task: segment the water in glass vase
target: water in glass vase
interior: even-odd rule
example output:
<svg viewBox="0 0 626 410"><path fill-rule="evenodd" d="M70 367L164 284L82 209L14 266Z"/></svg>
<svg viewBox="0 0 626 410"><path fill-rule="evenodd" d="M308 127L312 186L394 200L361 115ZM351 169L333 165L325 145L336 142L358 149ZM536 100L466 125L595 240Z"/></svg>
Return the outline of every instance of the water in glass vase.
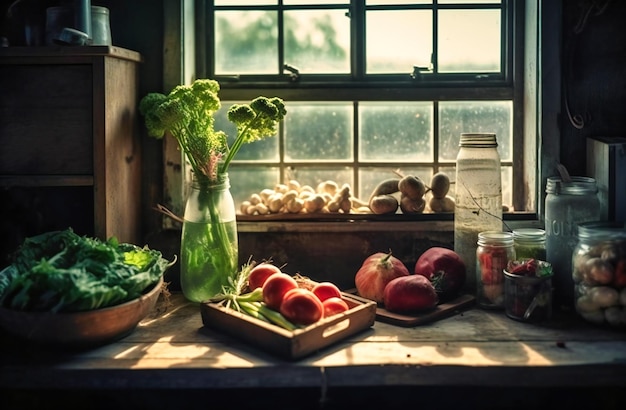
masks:
<svg viewBox="0 0 626 410"><path fill-rule="evenodd" d="M186 298L195 302L204 302L222 291L222 287L228 284L228 278L236 273L238 264L237 233L236 220L229 222L214 224L191 222L187 221L183 222L181 245L181 288ZM216 240L212 231L219 231L222 236Z"/></svg>
<svg viewBox="0 0 626 410"><path fill-rule="evenodd" d="M229 278L236 276L238 264L238 239L237 234L236 211L233 198L229 190L230 186L228 176L223 174L217 182L211 183L205 179L199 180L194 178L186 205L182 230L180 276L181 288L185 297L189 300L195 302L204 302L223 291L223 287L229 283Z"/></svg>

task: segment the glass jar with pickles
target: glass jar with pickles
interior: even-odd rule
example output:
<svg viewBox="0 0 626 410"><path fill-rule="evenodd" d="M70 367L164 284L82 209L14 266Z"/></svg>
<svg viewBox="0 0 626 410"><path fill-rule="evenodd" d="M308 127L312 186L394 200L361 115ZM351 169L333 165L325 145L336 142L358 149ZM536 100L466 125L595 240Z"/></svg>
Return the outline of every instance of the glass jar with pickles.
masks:
<svg viewBox="0 0 626 410"><path fill-rule="evenodd" d="M581 223L578 227L578 242L574 249L572 257L572 275L574 283L575 309L581 317L592 323L622 328L626 328L626 224L622 222L615 222L605 221Z"/></svg>
<svg viewBox="0 0 626 410"><path fill-rule="evenodd" d="M535 260L546 261L546 235L545 230L541 229L527 228L513 229L514 244L517 260L533 259Z"/></svg>

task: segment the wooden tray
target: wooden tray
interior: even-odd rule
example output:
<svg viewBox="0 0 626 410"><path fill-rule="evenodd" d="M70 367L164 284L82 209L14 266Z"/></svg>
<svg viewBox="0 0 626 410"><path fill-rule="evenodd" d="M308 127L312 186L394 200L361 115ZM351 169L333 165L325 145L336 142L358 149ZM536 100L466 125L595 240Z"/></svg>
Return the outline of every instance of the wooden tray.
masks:
<svg viewBox="0 0 626 410"><path fill-rule="evenodd" d="M405 327L413 327L436 321L457 314L473 305L475 301L475 297L471 295L461 295L456 298L438 305L432 310L423 312L407 314L403 314L391 312L380 306L376 307L376 320L398 326ZM350 289L345 292L352 294L357 294L356 289Z"/></svg>
<svg viewBox="0 0 626 410"><path fill-rule="evenodd" d="M374 325L376 316L376 302L343 292L342 297L348 304L349 310L343 313L323 319L311 325L292 332L214 303L204 303L200 305L203 325L225 333L245 341L254 346L285 359L291 360L301 358L368 328Z"/></svg>

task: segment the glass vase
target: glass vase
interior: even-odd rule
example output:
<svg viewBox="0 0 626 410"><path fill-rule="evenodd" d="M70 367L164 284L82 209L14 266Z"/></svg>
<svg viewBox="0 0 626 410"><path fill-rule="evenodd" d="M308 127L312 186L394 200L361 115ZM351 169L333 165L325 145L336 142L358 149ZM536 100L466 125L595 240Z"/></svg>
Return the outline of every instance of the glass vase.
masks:
<svg viewBox="0 0 626 410"><path fill-rule="evenodd" d="M198 178L194 176L186 204L182 229L180 277L182 292L187 299L194 302L203 302L222 292L223 286L227 285L230 277L236 276L238 265L238 243L236 219L236 209L230 190L228 174L218 176L218 182L212 182L205 178Z"/></svg>

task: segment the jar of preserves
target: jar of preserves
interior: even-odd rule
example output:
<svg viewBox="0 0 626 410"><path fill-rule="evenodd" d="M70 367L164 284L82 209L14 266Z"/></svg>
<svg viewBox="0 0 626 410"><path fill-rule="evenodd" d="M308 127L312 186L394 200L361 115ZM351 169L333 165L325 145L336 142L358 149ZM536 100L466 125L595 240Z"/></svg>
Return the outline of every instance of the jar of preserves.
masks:
<svg viewBox="0 0 626 410"><path fill-rule="evenodd" d="M597 194L597 184L594 178L572 176L570 181L565 181L560 177L551 177L547 179L545 206L546 260L552 264L554 272L553 282L554 290L553 298L555 306L564 310L572 310L574 303L574 286L571 274L572 270L571 263L573 250L577 242L577 228L580 223L600 220L600 203Z"/></svg>
<svg viewBox="0 0 626 410"><path fill-rule="evenodd" d="M516 253L516 257L518 260L531 259L546 261L546 250L545 246L546 240L545 232L543 229L525 228L513 230L514 240L514 245Z"/></svg>
<svg viewBox="0 0 626 410"><path fill-rule="evenodd" d="M509 232L495 231L487 231L478 233L478 239L476 251L476 280L477 284L476 301L479 307L490 309L500 309L504 308L504 285L505 279L504 272L509 262L516 259L513 233Z"/></svg>
<svg viewBox="0 0 626 410"><path fill-rule="evenodd" d="M482 231L502 231L502 198L500 157L497 151L497 145L496 135L492 133L462 133L460 139L460 147L456 162L455 203L454 226L454 250L461 258L465 264L467 271L466 289L475 293L477 288L476 275L476 246L478 239L478 234Z"/></svg>
<svg viewBox="0 0 626 410"><path fill-rule="evenodd" d="M578 241L574 249L571 262L572 266L572 277L574 284L575 308L579 315L589 322L622 328L626 328L626 224L622 222L602 222L597 221L580 224L578 228Z"/></svg>

